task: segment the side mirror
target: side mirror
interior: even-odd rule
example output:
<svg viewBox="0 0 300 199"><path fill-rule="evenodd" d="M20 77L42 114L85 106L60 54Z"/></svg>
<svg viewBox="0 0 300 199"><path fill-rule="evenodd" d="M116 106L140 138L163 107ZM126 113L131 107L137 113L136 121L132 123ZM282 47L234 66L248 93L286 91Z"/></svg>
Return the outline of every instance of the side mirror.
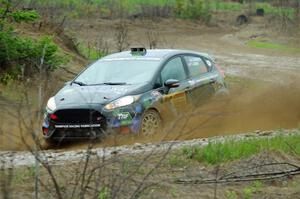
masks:
<svg viewBox="0 0 300 199"><path fill-rule="evenodd" d="M180 84L178 80L174 79L169 79L165 81L164 85L169 88L175 88L180 86Z"/></svg>

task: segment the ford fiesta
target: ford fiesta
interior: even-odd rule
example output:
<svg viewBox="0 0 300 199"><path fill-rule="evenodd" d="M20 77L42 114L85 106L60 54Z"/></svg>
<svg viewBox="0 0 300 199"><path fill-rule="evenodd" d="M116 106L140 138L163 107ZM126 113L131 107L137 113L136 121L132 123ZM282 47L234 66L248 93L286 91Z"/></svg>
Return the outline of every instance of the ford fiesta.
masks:
<svg viewBox="0 0 300 199"><path fill-rule="evenodd" d="M109 55L97 61L93 64L83 70L76 78L69 82L54 96L50 98L47 104L42 128L45 141L56 141L66 138L70 139L86 137L97 137L110 132L131 133L135 133L145 135L155 134L167 119L172 118L190 108L197 106L202 102L217 93L225 91L224 74L215 64L213 59L207 54L190 51L180 50L147 50L144 48L134 48L129 51Z"/></svg>

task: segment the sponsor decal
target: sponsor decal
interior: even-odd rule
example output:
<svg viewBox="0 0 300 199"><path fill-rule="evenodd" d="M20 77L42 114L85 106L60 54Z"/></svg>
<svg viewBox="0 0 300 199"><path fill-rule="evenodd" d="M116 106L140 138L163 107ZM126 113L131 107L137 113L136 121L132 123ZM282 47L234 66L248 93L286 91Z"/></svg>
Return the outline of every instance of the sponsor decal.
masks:
<svg viewBox="0 0 300 199"><path fill-rule="evenodd" d="M101 125L99 124L73 124L75 125L71 124L66 124L62 125L55 125L55 128L88 128L101 127Z"/></svg>
<svg viewBox="0 0 300 199"><path fill-rule="evenodd" d="M142 113L142 107L139 103L135 108L135 112L138 113Z"/></svg>
<svg viewBox="0 0 300 199"><path fill-rule="evenodd" d="M162 98L162 94L160 92L156 91L152 91L151 93L151 97L152 95L156 100L160 98L161 96Z"/></svg>
<svg viewBox="0 0 300 199"><path fill-rule="evenodd" d="M114 109L112 115L115 117L117 117L120 112L120 110L118 109L115 110Z"/></svg>
<svg viewBox="0 0 300 199"><path fill-rule="evenodd" d="M138 133L139 131L140 121L140 117L134 117L132 123L131 129L133 133Z"/></svg>
<svg viewBox="0 0 300 199"><path fill-rule="evenodd" d="M121 124L119 120L115 119L112 121L112 126L115 127L120 127Z"/></svg>
<svg viewBox="0 0 300 199"><path fill-rule="evenodd" d="M164 99L164 102L170 101L173 107L177 110L179 110L185 107L186 107L187 103L186 94L185 92L177 92L164 96L163 101Z"/></svg>
<svg viewBox="0 0 300 199"><path fill-rule="evenodd" d="M149 108L152 102L152 100L151 99L147 99L143 101L143 105L147 110L148 106Z"/></svg>
<svg viewBox="0 0 300 199"><path fill-rule="evenodd" d="M132 124L132 119L128 120L130 119L126 120L122 120L121 122L121 126L127 126L131 124Z"/></svg>
<svg viewBox="0 0 300 199"><path fill-rule="evenodd" d="M125 112L123 113L119 113L117 114L117 118L120 120L126 120L130 117L131 119L131 116L129 112Z"/></svg>
<svg viewBox="0 0 300 199"><path fill-rule="evenodd" d="M115 119L113 121L113 126L115 127L124 126L132 124L132 117L130 113L128 112L116 112L114 116L115 116Z"/></svg>
<svg viewBox="0 0 300 199"><path fill-rule="evenodd" d="M171 101L171 102L175 108L176 110L180 110L184 108L184 106L185 108L187 104L186 93L184 92L178 92L180 93L175 93Z"/></svg>

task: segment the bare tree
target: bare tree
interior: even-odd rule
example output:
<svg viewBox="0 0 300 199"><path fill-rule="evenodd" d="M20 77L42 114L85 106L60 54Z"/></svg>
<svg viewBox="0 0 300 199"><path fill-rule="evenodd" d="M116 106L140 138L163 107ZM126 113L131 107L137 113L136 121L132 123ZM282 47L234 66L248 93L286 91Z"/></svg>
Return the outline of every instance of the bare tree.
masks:
<svg viewBox="0 0 300 199"><path fill-rule="evenodd" d="M114 36L115 36L116 47L119 52L123 51L129 47L128 36L128 31L129 33L128 26L125 20L121 19L117 24L115 28L115 32Z"/></svg>
<svg viewBox="0 0 300 199"><path fill-rule="evenodd" d="M295 0L295 9L294 7L295 11L295 23L297 24L297 28L300 29L300 0Z"/></svg>
<svg viewBox="0 0 300 199"><path fill-rule="evenodd" d="M159 40L160 36L159 32L156 30L154 25L151 21L146 27L146 33L148 44L150 49L154 49L158 47Z"/></svg>
<svg viewBox="0 0 300 199"><path fill-rule="evenodd" d="M104 34L100 34L98 37L97 41L96 39L96 44L97 58L101 58L103 56L108 54L109 52L109 46L108 42L105 38L105 35Z"/></svg>

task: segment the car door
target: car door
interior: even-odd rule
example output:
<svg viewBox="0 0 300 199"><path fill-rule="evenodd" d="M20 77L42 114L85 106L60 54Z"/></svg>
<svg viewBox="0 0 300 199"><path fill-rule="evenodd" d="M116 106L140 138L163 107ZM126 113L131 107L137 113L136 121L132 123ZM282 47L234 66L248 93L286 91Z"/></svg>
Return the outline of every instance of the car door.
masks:
<svg viewBox="0 0 300 199"><path fill-rule="evenodd" d="M173 113L178 114L183 112L187 109L188 105L187 98L187 92L189 92L190 86L188 82L188 78L187 69L186 69L182 59L180 56L176 56L167 61L163 68L162 69L160 75L160 80L163 86L166 80L171 79L175 79L179 81L180 81L180 83L179 87L175 88L171 88L169 89L164 86L163 87L164 90L163 95L163 103L165 108L167 108L173 112Z"/></svg>
<svg viewBox="0 0 300 199"><path fill-rule="evenodd" d="M190 85L191 89L191 91L189 94L190 100L192 101L193 105L198 106L205 102L205 101L209 99L209 97L213 95L215 91L213 84L217 79L217 78L216 74L212 73L209 66L206 64L202 57L195 55L185 55L183 56L185 64L188 70L188 77L189 75L188 81Z"/></svg>

